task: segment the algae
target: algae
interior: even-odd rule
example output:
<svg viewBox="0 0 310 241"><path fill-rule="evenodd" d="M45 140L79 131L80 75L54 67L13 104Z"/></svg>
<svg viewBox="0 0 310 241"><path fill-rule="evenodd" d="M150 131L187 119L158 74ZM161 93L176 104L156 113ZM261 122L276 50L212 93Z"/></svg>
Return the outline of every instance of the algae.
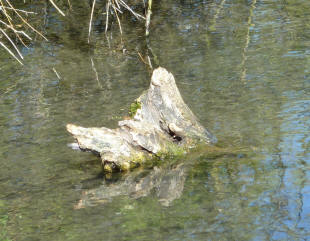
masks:
<svg viewBox="0 0 310 241"><path fill-rule="evenodd" d="M7 229L8 215L4 215L0 216L0 240L3 241L10 241L12 240L8 238L7 233Z"/></svg>
<svg viewBox="0 0 310 241"><path fill-rule="evenodd" d="M141 109L141 102L137 100L130 105L129 115L132 119L134 117L137 112L138 109Z"/></svg>

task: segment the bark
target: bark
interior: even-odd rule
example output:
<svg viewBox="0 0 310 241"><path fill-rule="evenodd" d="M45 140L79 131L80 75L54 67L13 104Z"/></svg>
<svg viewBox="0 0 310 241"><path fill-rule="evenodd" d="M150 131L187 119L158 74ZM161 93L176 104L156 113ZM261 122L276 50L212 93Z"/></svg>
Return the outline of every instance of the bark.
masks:
<svg viewBox="0 0 310 241"><path fill-rule="evenodd" d="M159 67L153 73L149 89L142 94L131 106L132 119L119 121L117 129L109 129L104 127L98 128L87 128L81 127L71 124L67 124L67 129L74 137L77 141L80 149L92 151L98 153L101 157L104 167L106 171L121 170L127 170L141 164L152 157L159 156L166 154L177 154L202 142L208 144L214 142L212 135L202 126L189 108L184 102L176 85L173 75L163 68Z"/></svg>

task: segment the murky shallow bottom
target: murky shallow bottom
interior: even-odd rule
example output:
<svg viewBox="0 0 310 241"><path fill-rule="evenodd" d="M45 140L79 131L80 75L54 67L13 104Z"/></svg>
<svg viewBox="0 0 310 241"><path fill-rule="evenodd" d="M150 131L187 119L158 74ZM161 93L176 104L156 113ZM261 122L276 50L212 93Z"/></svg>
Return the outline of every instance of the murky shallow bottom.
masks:
<svg viewBox="0 0 310 241"><path fill-rule="evenodd" d="M169 160L165 163L145 170L136 170L132 173L105 178L102 172L99 159L91 154L74 151L67 147L72 140L65 130L65 124L71 122L85 126L100 126L115 127L118 119L126 115L129 105L149 85L149 73L137 55L136 46L143 54L143 28L125 24L128 51L125 55L112 49L119 43L116 26L113 31L113 39L108 43L98 24L93 36L94 48L92 52L82 45L88 24L59 21L57 14L51 14L48 30L62 33L57 43L43 43L26 52L26 67L20 68L1 51L0 84L0 166L0 240L138 240L310 240L310 156L309 151L310 101L309 56L308 49L310 33L306 23L310 20L306 10L310 10L309 1L300 1L298 5L292 1L280 2L206 1L185 2L181 6L172 1L166 1L153 11L153 34L150 39L150 44L160 63L175 75L176 81L185 100L202 122L217 136L222 147L232 150L232 154L210 154L202 150L193 151L183 160ZM60 74L61 80L56 77L53 68ZM76 34L72 29L79 29L81 35Z"/></svg>

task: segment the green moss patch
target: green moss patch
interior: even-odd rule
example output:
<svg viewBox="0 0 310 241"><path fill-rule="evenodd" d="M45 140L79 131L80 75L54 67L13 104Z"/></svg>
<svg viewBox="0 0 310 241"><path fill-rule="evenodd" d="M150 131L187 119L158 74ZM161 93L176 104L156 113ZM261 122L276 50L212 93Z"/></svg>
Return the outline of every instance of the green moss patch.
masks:
<svg viewBox="0 0 310 241"><path fill-rule="evenodd" d="M138 109L141 109L141 102L140 102L137 100L130 105L129 115L132 119L134 117Z"/></svg>
<svg viewBox="0 0 310 241"><path fill-rule="evenodd" d="M7 233L7 227L8 217L7 215L3 215L1 216L0 217L0 240L3 241L10 241L12 240L8 238Z"/></svg>

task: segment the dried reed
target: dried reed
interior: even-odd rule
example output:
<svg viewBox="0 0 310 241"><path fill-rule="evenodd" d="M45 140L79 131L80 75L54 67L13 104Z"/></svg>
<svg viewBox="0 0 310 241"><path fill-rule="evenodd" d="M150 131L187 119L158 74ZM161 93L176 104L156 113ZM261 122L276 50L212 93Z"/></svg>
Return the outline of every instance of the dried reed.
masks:
<svg viewBox="0 0 310 241"><path fill-rule="evenodd" d="M37 13L20 9L14 7L11 0L0 0L0 45L15 59L21 64L22 64L23 57L17 46L16 42L12 41L12 33L21 44L28 48L27 44L23 41L26 39L32 41L32 39L27 32L30 30L35 33L41 37L45 40L48 40L43 34L30 24L26 17L31 14L37 14ZM119 28L121 35L123 32L121 22L119 14L123 14L123 10L129 11L132 15L138 19L146 20L146 37L149 33L149 26L150 22L151 8L152 0L148 0L148 8L146 12L146 18L133 10L132 7L123 0L106 0L106 21L105 32L107 32L109 23L109 19L111 19L112 14L117 20ZM91 12L90 16L88 36L88 43L90 42L90 38L92 27L93 18L95 7L96 0L93 0ZM49 0L52 6L63 16L66 14L55 4L54 0ZM71 1L67 0L68 5L70 9L72 8ZM23 30L17 29L21 26L23 26ZM146 3L143 1L144 7Z"/></svg>
<svg viewBox="0 0 310 241"><path fill-rule="evenodd" d="M106 21L105 32L107 32L109 23L110 15L114 15L115 14L118 24L121 35L123 33L121 23L119 16L119 14L123 14L122 8L123 9L125 9L132 13L137 19L141 19L145 20L146 18L143 16L134 11L127 3L122 0L106 0L106 12L104 13L106 16ZM92 25L93 16L94 12L95 4L96 0L93 0L92 8L90 18L89 28L88 35L88 44L90 41L90 36ZM151 0L148 1L152 2Z"/></svg>
<svg viewBox="0 0 310 241"><path fill-rule="evenodd" d="M1 33L0 37L1 41L4 36L6 40L7 46L2 40L0 43L1 46L15 59L21 64L22 64L23 57L17 46L14 42L11 37L12 33L14 34L19 41L23 45L28 48L23 39L25 38L29 40L33 40L25 31L16 29L18 26L18 22L22 22L23 26L26 26L25 30L29 29L36 33L44 39L47 40L45 36L30 24L22 15L23 14L27 16L30 14L37 14L34 12L27 11L15 8L12 3L8 0L0 0L0 19L0 25L4 26L0 28L0 33ZM13 51L9 48L11 47L14 49Z"/></svg>

